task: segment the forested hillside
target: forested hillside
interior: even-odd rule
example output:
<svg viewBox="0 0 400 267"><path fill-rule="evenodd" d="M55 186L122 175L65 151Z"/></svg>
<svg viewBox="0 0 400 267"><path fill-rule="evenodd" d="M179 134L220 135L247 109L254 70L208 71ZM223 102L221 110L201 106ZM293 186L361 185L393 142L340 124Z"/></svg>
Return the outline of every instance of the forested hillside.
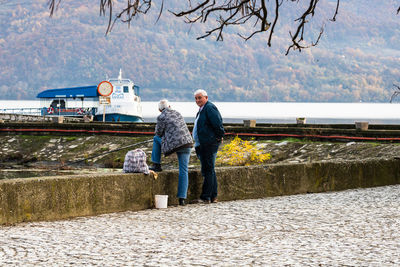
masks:
<svg viewBox="0 0 400 267"><path fill-rule="evenodd" d="M149 13L136 19L130 26L117 23L111 33L105 37L107 18L99 16L98 1L71 1L63 0L54 16L50 18L46 0L24 1L13 1L1 0L0 5L0 99L35 99L36 94L45 89L97 84L107 77L116 77L121 67L124 77L132 79L140 88L143 101L155 101L165 97L173 101L191 101L194 89L203 88L209 92L214 101L286 101L309 102L388 102L394 90L393 84L400 84L400 15L396 15L397 0L342 0L337 22L324 21L334 14L333 1L324 0L311 26L316 36L321 25L325 22L325 32L318 46L301 52L293 51L285 57L290 30L296 14L296 7L292 1L283 1L287 8L277 29L271 47L267 46L267 34L260 34L245 42L236 33L247 31L244 26L230 29L224 36L224 42L216 42L214 38L199 40L195 38L207 31L207 24L188 25L181 19L175 17L166 10L178 10L184 0L168 0L160 20L156 23L160 6L153 6Z"/></svg>

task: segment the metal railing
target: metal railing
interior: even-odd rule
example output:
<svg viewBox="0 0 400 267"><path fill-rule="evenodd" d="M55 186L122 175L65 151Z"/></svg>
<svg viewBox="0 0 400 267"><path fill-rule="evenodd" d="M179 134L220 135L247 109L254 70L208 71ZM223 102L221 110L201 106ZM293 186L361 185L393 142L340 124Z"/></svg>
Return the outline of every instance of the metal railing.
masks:
<svg viewBox="0 0 400 267"><path fill-rule="evenodd" d="M45 116L59 116L57 115L64 116L82 117L85 115L94 115L96 109L92 108L56 108L50 107L48 108L41 108L40 111L40 115Z"/></svg>
<svg viewBox="0 0 400 267"><path fill-rule="evenodd" d="M28 115L37 116L65 116L82 117L85 115L94 115L95 109L93 108L54 108L51 107L47 108L6 108L0 109L0 113L3 114Z"/></svg>
<svg viewBox="0 0 400 267"><path fill-rule="evenodd" d="M11 114L29 115L42 115L41 112L41 108L7 108L3 109L0 109L0 113Z"/></svg>

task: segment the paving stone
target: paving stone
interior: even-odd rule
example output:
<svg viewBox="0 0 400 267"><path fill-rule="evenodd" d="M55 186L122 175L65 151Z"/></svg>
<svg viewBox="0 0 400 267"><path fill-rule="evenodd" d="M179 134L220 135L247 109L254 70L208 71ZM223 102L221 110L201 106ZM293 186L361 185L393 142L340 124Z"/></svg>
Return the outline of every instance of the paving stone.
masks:
<svg viewBox="0 0 400 267"><path fill-rule="evenodd" d="M286 196L262 199L237 201L169 207L165 209L152 209L136 212L124 212L61 221L28 223L0 227L0 266L210 266L400 266L400 185L392 186L327 193Z"/></svg>

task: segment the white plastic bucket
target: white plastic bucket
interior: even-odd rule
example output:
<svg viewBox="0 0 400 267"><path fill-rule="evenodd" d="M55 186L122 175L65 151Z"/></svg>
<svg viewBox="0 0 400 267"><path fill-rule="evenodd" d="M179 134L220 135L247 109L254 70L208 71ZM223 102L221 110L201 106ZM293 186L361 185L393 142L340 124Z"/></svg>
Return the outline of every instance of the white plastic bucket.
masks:
<svg viewBox="0 0 400 267"><path fill-rule="evenodd" d="M168 195L155 195L155 207L158 209L167 208L168 199Z"/></svg>

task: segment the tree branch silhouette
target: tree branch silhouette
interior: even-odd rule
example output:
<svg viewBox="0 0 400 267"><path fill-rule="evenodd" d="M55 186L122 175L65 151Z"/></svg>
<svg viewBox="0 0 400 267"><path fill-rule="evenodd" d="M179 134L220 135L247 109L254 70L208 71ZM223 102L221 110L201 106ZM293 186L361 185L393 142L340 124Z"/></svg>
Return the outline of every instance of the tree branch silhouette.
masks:
<svg viewBox="0 0 400 267"><path fill-rule="evenodd" d="M396 88L394 93L392 95L390 99L390 103L392 103L393 99L398 95L400 94L400 86L399 86L395 84L392 85Z"/></svg>
<svg viewBox="0 0 400 267"><path fill-rule="evenodd" d="M226 28L251 23L253 29L247 37L239 34L240 37L247 41L257 34L270 31L267 46L272 47L272 40L275 33L275 27L278 23L282 5L284 2L299 3L299 0L276 0L269 7L267 4L270 0L198 0L195 4L193 0L186 0L188 7L179 12L169 11L176 16L184 18L185 22L190 24L199 23L206 23L209 17L214 16L218 26L212 27L196 39L201 39L209 37L214 34L217 36L216 41L223 41L223 35ZM112 31L114 24L118 21L128 24L128 28L134 18L140 15L146 15L152 6L152 2L161 2L159 15L156 21L158 21L163 11L165 0L127 0L126 7L118 11L113 15L113 8L115 4L113 0L100 0L100 16L108 16L108 25L106 31L106 35ZM324 32L324 25L322 25L317 38L313 41L306 42L304 37L306 31L311 31L310 29L306 29L306 25L311 21L315 14L317 6L320 0L306 0L302 1L308 3L307 7L298 18L294 20L296 24L293 31L289 31L291 42L286 52L287 56L291 50L298 50L299 52L303 49L317 45ZM62 0L49 0L48 3L51 17L54 13ZM332 17L330 21L335 22L339 12L339 8L340 0L336 0L336 6ZM400 12L400 5L397 10L398 15ZM271 18L267 15L272 14Z"/></svg>

